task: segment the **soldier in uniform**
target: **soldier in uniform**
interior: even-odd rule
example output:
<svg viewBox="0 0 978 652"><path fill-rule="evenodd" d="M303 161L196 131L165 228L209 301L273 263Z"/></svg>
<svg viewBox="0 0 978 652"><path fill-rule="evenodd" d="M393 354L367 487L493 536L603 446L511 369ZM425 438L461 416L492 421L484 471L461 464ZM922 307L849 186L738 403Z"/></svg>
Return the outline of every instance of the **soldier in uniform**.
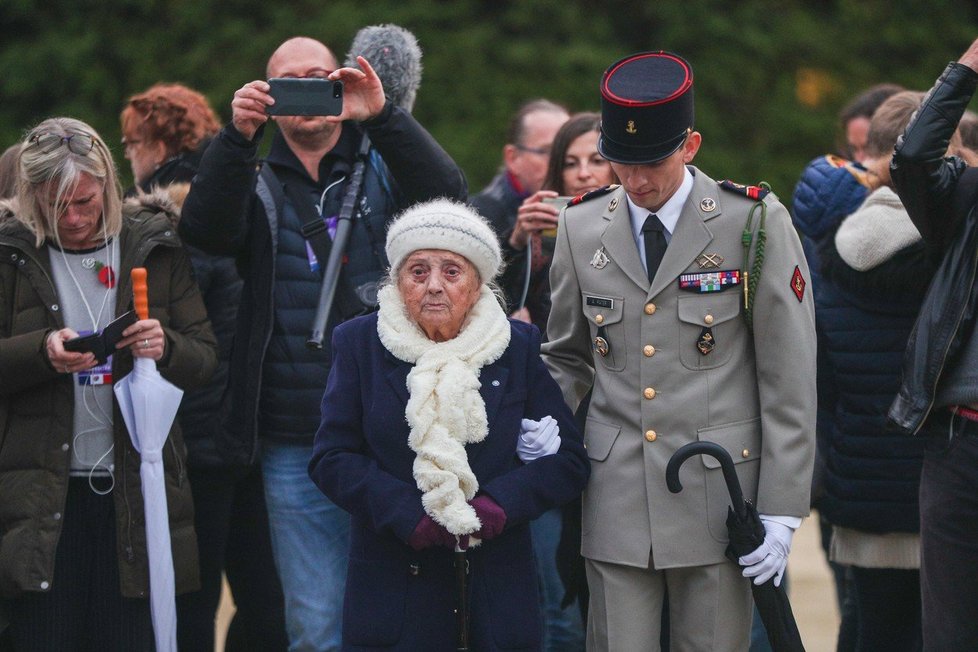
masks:
<svg viewBox="0 0 978 652"><path fill-rule="evenodd" d="M630 56L612 65L603 76L600 154L610 161L622 184L585 194L562 211L551 275L553 306L543 355L572 409L594 388L584 434L593 473L584 495L582 548L591 592L587 641L589 650L657 650L663 598L667 592L672 650L747 650L751 616L750 581L781 580L793 533L809 510L816 405L814 312L804 255L786 209L765 189L715 181L691 165L702 139L693 128L693 73L687 61L671 53L648 52ZM766 529L765 543L735 564L725 558L728 494L718 465L709 457L695 458L681 469L682 493L670 494L665 481L666 462L683 445L694 440L714 441L731 452L744 493L758 508Z"/></svg>

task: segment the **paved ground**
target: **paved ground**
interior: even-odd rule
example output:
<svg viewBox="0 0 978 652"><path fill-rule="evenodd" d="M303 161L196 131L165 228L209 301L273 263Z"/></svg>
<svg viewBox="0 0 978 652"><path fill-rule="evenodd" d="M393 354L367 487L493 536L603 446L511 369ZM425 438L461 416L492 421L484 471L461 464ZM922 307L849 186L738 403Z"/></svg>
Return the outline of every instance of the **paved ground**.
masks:
<svg viewBox="0 0 978 652"><path fill-rule="evenodd" d="M839 619L831 576L818 540L817 522L813 517L805 520L795 536L789 561L789 572L791 576L791 603L807 652L834 652ZM218 617L216 651L223 652L225 631L233 608L226 587Z"/></svg>
<svg viewBox="0 0 978 652"><path fill-rule="evenodd" d="M789 562L789 572L791 576L790 600L807 652L834 652L839 623L839 617L831 574L820 546L817 520L817 516L805 520L794 537Z"/></svg>

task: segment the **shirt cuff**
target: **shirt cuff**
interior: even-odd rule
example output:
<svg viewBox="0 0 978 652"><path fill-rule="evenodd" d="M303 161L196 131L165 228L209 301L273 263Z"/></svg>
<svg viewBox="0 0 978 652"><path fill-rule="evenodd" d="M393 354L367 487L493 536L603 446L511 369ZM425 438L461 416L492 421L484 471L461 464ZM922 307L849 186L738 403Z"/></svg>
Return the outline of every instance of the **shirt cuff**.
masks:
<svg viewBox="0 0 978 652"><path fill-rule="evenodd" d="M795 530L799 527L802 521L801 517L788 516L768 515L761 514L759 518L763 521L768 521L775 522Z"/></svg>

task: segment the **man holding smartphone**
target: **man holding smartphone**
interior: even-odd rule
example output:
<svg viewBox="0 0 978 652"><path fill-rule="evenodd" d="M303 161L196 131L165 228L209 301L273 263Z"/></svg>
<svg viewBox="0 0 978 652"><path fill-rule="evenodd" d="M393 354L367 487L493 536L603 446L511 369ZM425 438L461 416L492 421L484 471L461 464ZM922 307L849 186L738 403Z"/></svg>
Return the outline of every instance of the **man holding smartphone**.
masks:
<svg viewBox="0 0 978 652"><path fill-rule="evenodd" d="M323 78L344 83L342 111L339 115L281 115L273 118L278 125L268 157L259 164L256 153L274 100L264 79L242 85L232 100L232 120L211 143L204 155L183 210L179 233L187 242L213 254L234 255L245 279L229 373L231 386L226 399L223 444L243 466L261 459L275 557L286 598L286 616L291 650L339 649L343 589L345 581L350 517L324 497L310 479L306 468L320 417L319 408L331 363L329 345L322 351L306 347L322 284L323 244L305 236L317 223L332 235L364 132L372 143L343 268L325 339L339 322L374 308L376 284L389 265L383 253L387 224L394 215L413 203L439 197L466 199L465 176L451 158L410 114L385 98L384 85L367 61L359 59L362 70L341 67L327 46L311 38L297 37L284 42L268 59L267 78Z"/></svg>
<svg viewBox="0 0 978 652"><path fill-rule="evenodd" d="M622 183L585 194L562 210L551 272L552 304L543 356L572 409L593 388L584 435L592 473L583 498L582 548L590 591L587 645L589 650L658 650L664 597L668 591L670 645L681 650L747 650L751 617L750 580L781 582L793 532L808 512L815 425L815 344L814 313L805 258L786 209L768 191L713 180L691 164L703 138L693 127L693 69L683 58L666 52L644 52L625 58L608 68L601 83L602 117L598 149ZM683 492L671 494L664 475L669 458L685 443L713 441L731 452L745 496L755 502L766 532L763 545L734 563L726 559L728 495L720 468L710 460L687 464L681 473ZM743 233L756 244L761 228L767 233L763 254L744 254ZM749 293L743 293L748 267L753 270Z"/></svg>

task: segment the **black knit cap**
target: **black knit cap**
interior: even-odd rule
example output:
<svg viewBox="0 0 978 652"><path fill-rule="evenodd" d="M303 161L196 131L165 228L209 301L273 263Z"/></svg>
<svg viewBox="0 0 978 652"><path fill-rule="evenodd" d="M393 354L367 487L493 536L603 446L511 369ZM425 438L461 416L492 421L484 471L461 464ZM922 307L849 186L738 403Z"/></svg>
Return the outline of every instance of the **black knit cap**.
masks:
<svg viewBox="0 0 978 652"><path fill-rule="evenodd" d="M642 164L658 162L675 152L683 143L694 122L693 73L689 63L678 55L662 51L633 54L620 60L607 69L602 79L601 90L602 118L598 152L609 161L627 164Z"/></svg>

